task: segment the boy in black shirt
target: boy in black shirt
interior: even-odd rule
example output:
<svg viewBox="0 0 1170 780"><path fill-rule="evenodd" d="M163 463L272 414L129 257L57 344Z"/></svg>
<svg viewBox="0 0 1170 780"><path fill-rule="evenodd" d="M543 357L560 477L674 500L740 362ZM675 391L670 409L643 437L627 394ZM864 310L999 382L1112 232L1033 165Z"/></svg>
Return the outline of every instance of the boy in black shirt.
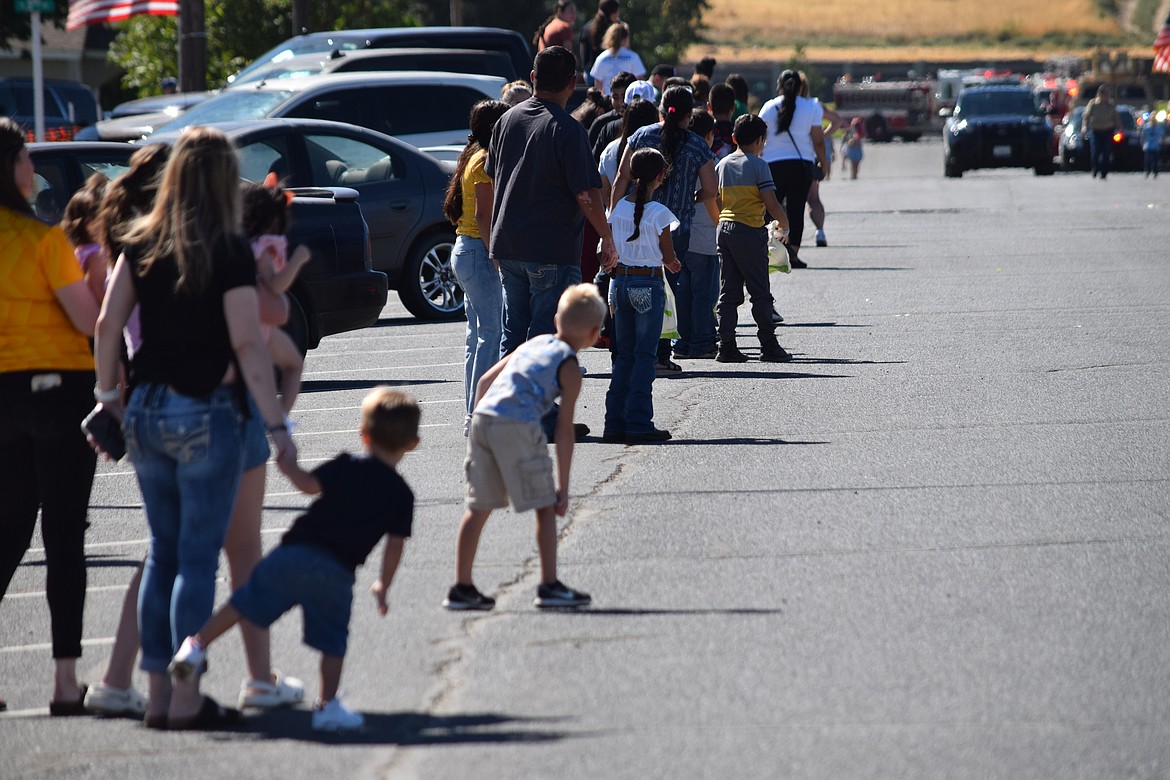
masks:
<svg viewBox="0 0 1170 780"><path fill-rule="evenodd" d="M355 730L364 724L363 715L346 707L337 695L347 641L355 568L363 563L382 536L386 536L380 577L371 588L381 615L388 613L386 594L399 562L406 538L411 534L414 494L394 468L405 454L417 446L420 409L411 397L383 386L369 393L362 404L361 438L369 453L364 456L340 455L309 473L294 462L278 464L297 488L308 494L321 494L283 537L280 545L259 564L248 581L195 635L186 638L168 669L176 679L184 680L201 673L209 644L242 620L266 628L295 605L302 605L305 643L322 652L319 697L313 711L312 728L327 731Z"/></svg>

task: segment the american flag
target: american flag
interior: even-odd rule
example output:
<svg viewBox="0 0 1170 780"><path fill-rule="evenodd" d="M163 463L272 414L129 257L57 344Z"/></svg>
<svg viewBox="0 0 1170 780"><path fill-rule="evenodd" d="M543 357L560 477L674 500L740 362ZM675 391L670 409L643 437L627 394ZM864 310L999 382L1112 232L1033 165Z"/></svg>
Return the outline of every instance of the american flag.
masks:
<svg viewBox="0 0 1170 780"><path fill-rule="evenodd" d="M179 2L167 0L71 0L66 23L66 30L72 30L85 25L123 21L133 16L140 15L172 16L179 15Z"/></svg>
<svg viewBox="0 0 1170 780"><path fill-rule="evenodd" d="M1153 45L1154 51L1154 58L1152 70L1154 72L1170 73L1170 15L1168 15L1155 40Z"/></svg>

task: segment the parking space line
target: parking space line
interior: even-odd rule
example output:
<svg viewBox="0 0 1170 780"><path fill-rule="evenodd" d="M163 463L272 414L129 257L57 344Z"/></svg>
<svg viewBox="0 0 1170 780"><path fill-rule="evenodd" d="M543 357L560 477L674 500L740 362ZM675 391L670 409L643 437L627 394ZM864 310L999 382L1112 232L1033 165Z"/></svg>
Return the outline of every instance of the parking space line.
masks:
<svg viewBox="0 0 1170 780"><path fill-rule="evenodd" d="M35 591L33 592L9 593L5 595L5 599L18 599L43 598L47 594L43 591ZM118 591L125 591L126 587L125 583L120 585L102 586L87 586L86 590L87 594L92 593L117 590Z"/></svg>
<svg viewBox="0 0 1170 780"><path fill-rule="evenodd" d="M293 410L292 415L294 418L298 413L307 412L355 411L360 409L361 405L352 405L354 406L332 407L298 407ZM417 401L421 405L455 403L462 403L466 400L462 398L456 398L454 399L447 399L425 400Z"/></svg>
<svg viewBox="0 0 1170 780"><path fill-rule="evenodd" d="M352 374L361 372L394 371L410 370L441 367L453 367L466 365L463 361L438 364L412 365L379 367L367 368L354 368L315 372L303 373L302 380L318 376L324 376L342 374Z"/></svg>
<svg viewBox="0 0 1170 780"><path fill-rule="evenodd" d="M465 344L452 344L435 347L403 348L399 349L371 350L362 350L359 352L348 351L329 353L314 353L313 358L353 358L355 354L366 355L379 355L394 354L425 351L430 352L447 349L452 350L466 350Z"/></svg>
<svg viewBox="0 0 1170 780"><path fill-rule="evenodd" d="M28 652L50 650L52 649L52 643L40 643L36 644L0 647L0 654L11 654L21 652ZM84 639L80 642L83 647L91 647L108 645L112 645L115 641L115 637L104 637L95 639Z"/></svg>

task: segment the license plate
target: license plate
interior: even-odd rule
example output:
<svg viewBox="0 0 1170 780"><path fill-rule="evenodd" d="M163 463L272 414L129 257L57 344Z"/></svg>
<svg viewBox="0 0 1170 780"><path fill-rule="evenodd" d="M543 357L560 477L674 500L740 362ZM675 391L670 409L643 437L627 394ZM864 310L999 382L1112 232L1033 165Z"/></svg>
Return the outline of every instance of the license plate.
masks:
<svg viewBox="0 0 1170 780"><path fill-rule="evenodd" d="M1012 153L1012 149L1010 145L997 145L993 147L993 156L1000 158L1005 158L1010 157Z"/></svg>

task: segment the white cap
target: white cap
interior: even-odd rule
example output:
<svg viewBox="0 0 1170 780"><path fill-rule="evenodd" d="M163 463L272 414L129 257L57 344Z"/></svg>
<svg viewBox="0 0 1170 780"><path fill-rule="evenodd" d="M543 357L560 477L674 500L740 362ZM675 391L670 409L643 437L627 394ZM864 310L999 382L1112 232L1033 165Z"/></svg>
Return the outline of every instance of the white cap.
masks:
<svg viewBox="0 0 1170 780"><path fill-rule="evenodd" d="M630 84L625 91L624 99L626 103L630 103L635 97L641 98L650 102L656 102L658 95L658 91L651 82L643 80L639 80Z"/></svg>

